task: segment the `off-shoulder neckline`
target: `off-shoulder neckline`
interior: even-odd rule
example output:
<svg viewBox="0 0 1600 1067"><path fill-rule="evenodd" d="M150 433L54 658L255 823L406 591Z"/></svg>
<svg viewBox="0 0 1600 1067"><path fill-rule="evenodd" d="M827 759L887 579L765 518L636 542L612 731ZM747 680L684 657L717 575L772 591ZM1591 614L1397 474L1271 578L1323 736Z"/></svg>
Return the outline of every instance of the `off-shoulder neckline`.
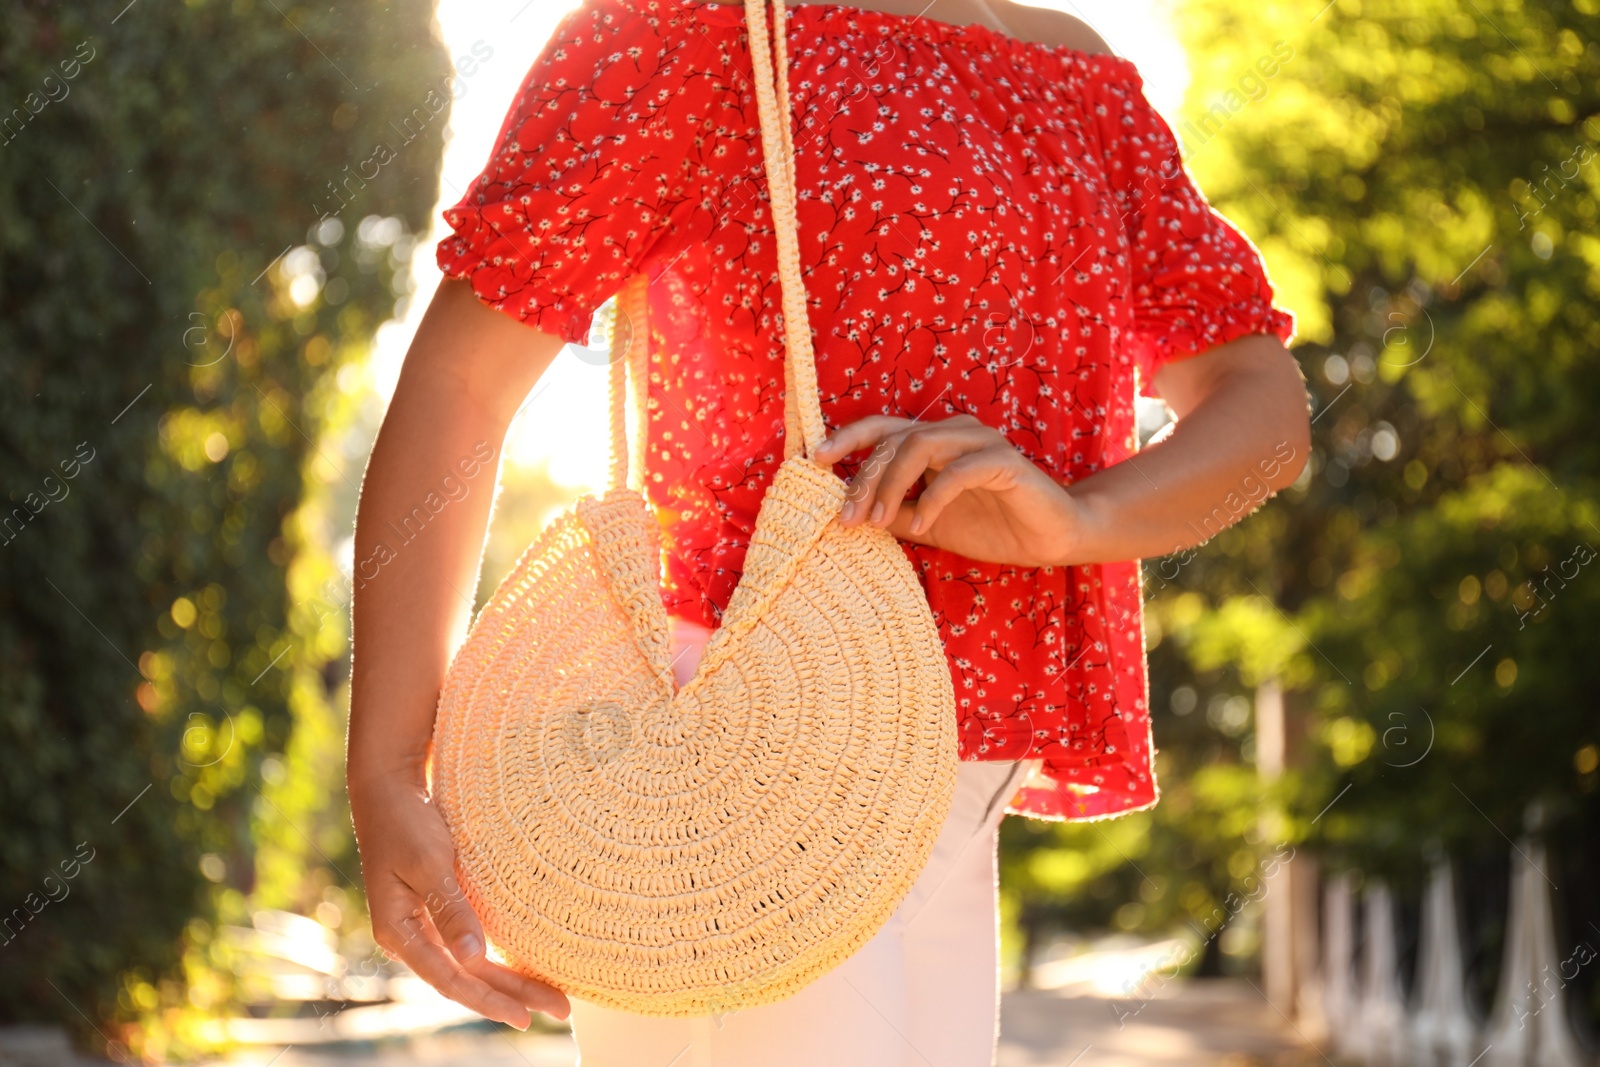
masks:
<svg viewBox="0 0 1600 1067"><path fill-rule="evenodd" d="M870 10L839 3L790 3L787 7L788 21L844 30L900 36L933 44L946 43L991 53L1000 52L1017 59L1031 59L1043 55L1070 62L1089 71L1118 75L1138 84L1142 81L1133 62L1111 52L1093 53L1067 46L1018 39L980 23L961 25L909 15ZM667 10L692 13L708 23L743 26L745 19L743 4L712 4L701 0L619 0L636 11Z"/></svg>

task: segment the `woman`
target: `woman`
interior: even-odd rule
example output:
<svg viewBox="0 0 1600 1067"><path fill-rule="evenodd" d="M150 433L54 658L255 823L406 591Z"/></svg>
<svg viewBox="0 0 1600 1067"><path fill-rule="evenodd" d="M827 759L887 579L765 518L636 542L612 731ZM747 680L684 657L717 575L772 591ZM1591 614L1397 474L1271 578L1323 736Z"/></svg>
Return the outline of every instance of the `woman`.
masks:
<svg viewBox="0 0 1600 1067"><path fill-rule="evenodd" d="M491 498L481 491L452 504L356 594L349 783L377 942L443 992L489 1017L526 1028L531 1010L571 1019L585 1067L619 1064L990 1064L997 1025L995 830L1006 811L1050 820L1108 817L1155 804L1137 560L1194 546L1297 477L1310 449L1305 385L1287 348L1293 320L1277 308L1256 249L1206 204L1182 168L1174 136L1145 100L1137 71L1074 18L1001 0L880 0L874 3L791 5L787 34L803 264L831 462L852 488L838 522L887 526L917 565L950 659L962 761L954 804L926 869L885 929L850 959L786 1001L707 1020L647 1019L577 1002L486 959L480 923L453 887L451 841L427 797L423 774L439 687L468 623ZM459 457L499 443L514 412L564 343L587 343L594 311L634 273L647 273L652 374L646 487L667 520L663 588L684 679L736 583L760 498L783 452L778 283L742 2L586 0L563 19L526 78L483 175L446 217L454 232L436 250L445 278L417 333L369 464L357 521L357 558L369 558L385 523L410 511ZM1161 395L1179 418L1169 433L1138 451L1132 410L1136 391Z"/></svg>

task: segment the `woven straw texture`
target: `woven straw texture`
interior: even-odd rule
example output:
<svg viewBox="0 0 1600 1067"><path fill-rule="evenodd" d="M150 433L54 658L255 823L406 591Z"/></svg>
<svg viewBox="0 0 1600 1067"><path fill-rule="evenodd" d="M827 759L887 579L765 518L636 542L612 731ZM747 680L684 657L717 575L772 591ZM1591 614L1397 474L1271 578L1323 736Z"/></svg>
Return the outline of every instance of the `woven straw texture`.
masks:
<svg viewBox="0 0 1600 1067"><path fill-rule="evenodd" d="M642 275L620 293L612 375L612 487L600 498L586 497L546 529L496 590L451 666L437 713L431 771L433 796L457 846L457 876L494 949L512 966L583 1000L648 1016L703 1016L778 1001L844 961L882 927L921 873L951 804L957 762L953 692L944 650L916 573L893 534L867 525L846 529L835 521L847 493L843 481L809 457L824 433L800 279L786 85L771 70L784 71L783 4L774 0L776 32L769 50L763 0L746 0L784 294L786 362L786 457L763 499L740 582L690 681L679 689L669 662L668 620L661 600L657 519L637 488L640 450L624 433L629 394L642 417L648 331Z"/></svg>

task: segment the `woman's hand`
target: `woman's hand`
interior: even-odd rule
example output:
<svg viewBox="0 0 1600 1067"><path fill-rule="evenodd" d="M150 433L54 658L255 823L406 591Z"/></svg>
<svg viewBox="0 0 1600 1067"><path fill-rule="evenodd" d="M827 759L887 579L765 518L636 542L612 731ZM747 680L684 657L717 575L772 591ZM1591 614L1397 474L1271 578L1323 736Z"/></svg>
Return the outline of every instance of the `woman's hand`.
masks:
<svg viewBox="0 0 1600 1067"><path fill-rule="evenodd" d="M1090 564L1158 557L1199 544L1250 513L1274 493L1294 483L1310 456L1310 425L1305 385L1296 360L1277 338L1260 334L1241 337L1198 354L1168 361L1152 381L1177 416L1176 423L1132 455L1108 456L1106 465L1063 486L1017 451L1001 433L965 415L932 422L874 415L836 430L817 452L817 461L828 465L866 448L873 450L852 482L840 522L847 527L871 521L904 540L942 548L974 560L1022 566ZM903 499L919 483L925 487L914 503Z"/></svg>
<svg viewBox="0 0 1600 1067"><path fill-rule="evenodd" d="M816 452L816 461L828 465L862 449L872 450L853 479L839 521L846 527L868 522L887 529L898 538L944 549L974 560L1030 567L1070 562L1075 536L1085 517L1068 491L1021 453L1000 432L965 414L938 421L922 421L884 415L865 418L834 431ZM906 493L919 484L924 486L917 501L905 501Z"/></svg>
<svg viewBox="0 0 1600 1067"><path fill-rule="evenodd" d="M351 802L375 941L386 954L398 959L445 996L489 1018L526 1030L531 1023L530 1011L542 1011L557 1019L567 1019L571 1007L564 993L546 984L526 977L487 958L481 923L467 902L454 873L454 849L443 819L420 789L382 782L351 788Z"/></svg>

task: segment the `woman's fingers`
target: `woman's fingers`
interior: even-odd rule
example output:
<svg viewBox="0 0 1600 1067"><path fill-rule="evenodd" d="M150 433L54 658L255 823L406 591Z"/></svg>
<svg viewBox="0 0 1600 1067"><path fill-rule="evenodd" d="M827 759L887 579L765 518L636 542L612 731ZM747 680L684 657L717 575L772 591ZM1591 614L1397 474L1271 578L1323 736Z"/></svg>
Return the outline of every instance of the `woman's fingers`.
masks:
<svg viewBox="0 0 1600 1067"><path fill-rule="evenodd" d="M894 522L906 495L930 469L936 471L961 456L988 446L999 435L968 417L959 417L935 423L912 423L881 438L852 481L840 522L846 526L865 521L885 528Z"/></svg>
<svg viewBox="0 0 1600 1067"><path fill-rule="evenodd" d="M885 527L893 521L906 494L929 467L935 445L934 434L915 428L898 432L881 441L853 480L848 498L852 506L847 517L842 516L842 521L848 524L857 520Z"/></svg>
<svg viewBox="0 0 1600 1067"><path fill-rule="evenodd" d="M465 903L452 876L441 890L458 889L449 895L430 896L429 901L442 899L453 903L433 910L429 917L439 935L430 939L442 946L448 943L455 961L465 971L512 999L521 1006L564 1020L570 1012L570 1006L565 995L553 987L525 976L489 958L482 942L481 924L469 908L467 920L452 915L447 921L458 924L469 921L470 929L464 934L460 933L453 939L446 937L440 924L440 911L446 911L456 900ZM465 956L453 946L461 944L464 937L477 937L477 951Z"/></svg>
<svg viewBox="0 0 1600 1067"><path fill-rule="evenodd" d="M448 946L457 961L463 965L484 955L485 948L481 923L466 901L465 896L453 872L453 863L434 861L430 870L418 873L418 880L406 879L417 889L419 880L427 887L425 901L429 913L443 943Z"/></svg>
<svg viewBox="0 0 1600 1067"><path fill-rule="evenodd" d="M369 902L375 941L385 953L400 960L431 986L447 997L489 1018L523 1029L531 1023L528 1009L506 994L495 989L482 979L467 972L445 949L423 903L422 898L397 878L390 876L369 884Z"/></svg>
<svg viewBox="0 0 1600 1067"><path fill-rule="evenodd" d="M876 415L863 418L831 432L819 446L813 455L819 462L831 464L857 451L876 446L885 436L912 424L914 420L884 415Z"/></svg>
<svg viewBox="0 0 1600 1067"><path fill-rule="evenodd" d="M891 438L879 441L859 467L846 487L846 498L841 510L839 520L842 525L850 526L867 519L874 502L876 485L881 478L888 459L893 456L897 441Z"/></svg>
<svg viewBox="0 0 1600 1067"><path fill-rule="evenodd" d="M531 1022L530 1010L514 998L494 988L482 979L468 972L440 945L430 940L419 938L408 943L400 958L416 973L442 994L488 1018L503 1022L520 1030L526 1030Z"/></svg>
<svg viewBox="0 0 1600 1067"><path fill-rule="evenodd" d="M562 992L488 958L483 928L455 874L456 853L447 830L435 807L421 801L411 789L393 793L357 791L351 796L362 854L374 940L386 954L404 963L440 993L489 1018L526 1030L530 1023L530 1011L542 1011L560 1020L569 1017L570 1005Z"/></svg>
<svg viewBox="0 0 1600 1067"><path fill-rule="evenodd" d="M564 993L554 987L526 976L490 959L486 955L478 957L476 961L464 965L466 970L527 1008L544 1013L558 1020L565 1020L570 1014L570 1003Z"/></svg>
<svg viewBox="0 0 1600 1067"><path fill-rule="evenodd" d="M907 527L909 533L915 535L929 529L942 513L962 492L990 485L1004 472L1011 460L1004 450L991 446L959 457L949 462L928 481L917 500L910 506L913 512Z"/></svg>

